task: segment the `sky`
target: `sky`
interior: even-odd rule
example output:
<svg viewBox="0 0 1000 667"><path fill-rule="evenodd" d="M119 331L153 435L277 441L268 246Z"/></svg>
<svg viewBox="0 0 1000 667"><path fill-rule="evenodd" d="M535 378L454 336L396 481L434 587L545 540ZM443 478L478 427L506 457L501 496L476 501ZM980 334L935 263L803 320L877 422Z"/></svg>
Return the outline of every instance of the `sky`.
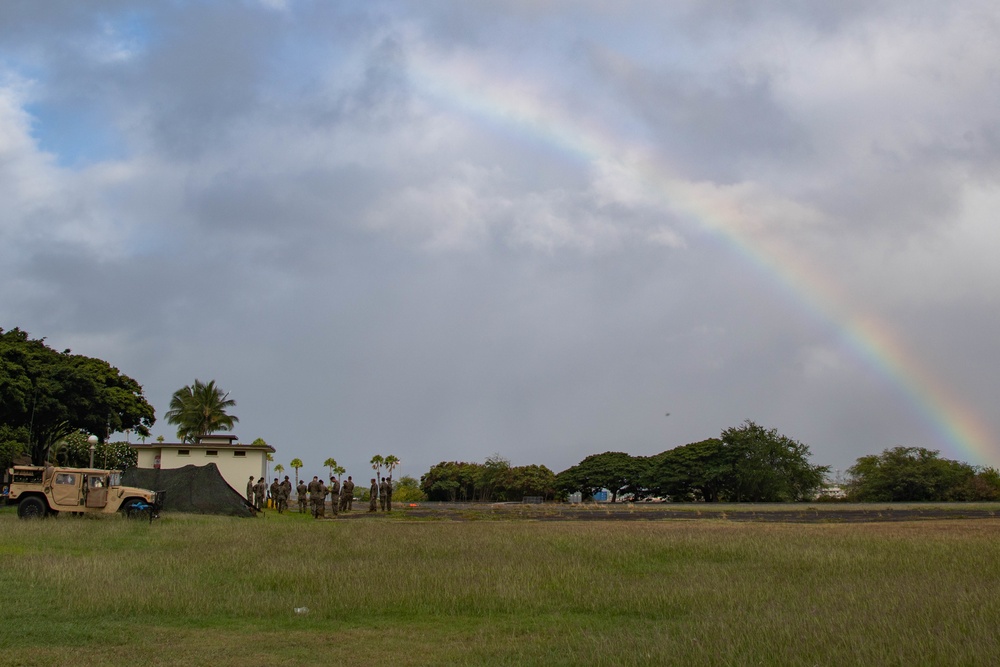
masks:
<svg viewBox="0 0 1000 667"><path fill-rule="evenodd" d="M152 434L176 440L164 416L174 390L212 379L234 399L239 440L266 439L279 463L301 457L304 475L320 473L328 456L361 477L374 454L399 456L400 474L418 477L439 461L483 461L496 454L516 465L542 464L558 472L604 450L645 456L711 437L748 419L810 446L813 463L843 472L859 458L895 446L925 447L976 465L1000 466L999 264L1000 230L1000 5L987 0L816 0L497 1L341 2L262 0L254 2L7 0L0 22L0 329L19 327L54 347L105 359L138 382L158 415Z"/></svg>

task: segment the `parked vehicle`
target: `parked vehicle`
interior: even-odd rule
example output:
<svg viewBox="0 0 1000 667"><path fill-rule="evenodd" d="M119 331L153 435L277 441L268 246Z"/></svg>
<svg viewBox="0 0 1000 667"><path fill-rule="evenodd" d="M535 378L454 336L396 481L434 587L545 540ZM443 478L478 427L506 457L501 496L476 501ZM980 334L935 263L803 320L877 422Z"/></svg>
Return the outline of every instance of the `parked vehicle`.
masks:
<svg viewBox="0 0 1000 667"><path fill-rule="evenodd" d="M164 493L133 487L121 486L121 471L85 468L56 467L48 466L15 466L7 470L7 483L4 488L5 502L9 505L17 505L18 516L23 519L40 518L65 512L79 514L110 514L120 512L130 517L138 515L148 516L151 521L158 514L163 502Z"/></svg>

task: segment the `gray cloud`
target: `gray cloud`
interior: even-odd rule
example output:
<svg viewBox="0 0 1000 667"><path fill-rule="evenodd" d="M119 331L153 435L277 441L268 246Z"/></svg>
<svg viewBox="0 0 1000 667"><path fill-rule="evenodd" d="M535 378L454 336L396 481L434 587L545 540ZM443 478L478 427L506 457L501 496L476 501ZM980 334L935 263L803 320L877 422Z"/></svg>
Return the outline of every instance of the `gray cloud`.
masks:
<svg viewBox="0 0 1000 667"><path fill-rule="evenodd" d="M987 401L998 389L987 367L1000 326L993 309L997 144L995 68L999 12L985 2L958 8L926 3L789 3L637 3L611 11L605 3L426 3L175 5L13 3L0 17L0 306L4 328L20 326L62 348L105 358L140 381L162 417L172 392L195 378L214 379L238 401L239 436L272 441L282 462L297 455L315 470L331 454L357 473L374 453L396 453L412 475L443 459L481 460L494 453L560 470L608 448L644 455L713 435L750 417L811 445L817 462L845 469L856 457L899 444L927 446L976 463L1000 464L999 423ZM873 317L923 374L895 377L859 349L850 321ZM936 427L947 408L917 404L905 384L942 392L981 421L988 441L944 437Z"/></svg>

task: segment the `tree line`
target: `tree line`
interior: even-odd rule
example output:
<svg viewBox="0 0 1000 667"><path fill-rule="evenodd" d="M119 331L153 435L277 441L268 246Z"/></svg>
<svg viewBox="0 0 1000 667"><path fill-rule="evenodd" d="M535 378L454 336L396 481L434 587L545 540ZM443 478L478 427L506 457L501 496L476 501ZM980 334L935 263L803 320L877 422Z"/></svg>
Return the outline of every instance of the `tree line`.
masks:
<svg viewBox="0 0 1000 667"><path fill-rule="evenodd" d="M683 445L649 457L611 451L588 456L579 463L557 474L542 465L513 466L498 454L483 463L442 462L431 467L412 491L433 500L462 501L505 501L534 496L549 500L580 493L585 499L606 488L612 500L658 498L678 502L777 502L809 500L828 482L829 466L812 465L808 446L747 419L742 425L724 430L719 437ZM48 461L71 466L89 465L90 453L87 433L98 437L94 461L103 466L122 469L135 464L135 451L125 442L110 442L110 434L129 430L145 438L155 420L154 408L145 400L140 384L103 360L52 349L41 339L31 339L28 333L16 328L0 332L0 466L7 468L14 459L27 453L36 466ZM860 502L1000 500L1000 471L942 458L938 451L915 447L893 447L877 455L863 456L849 469L843 489L847 499ZM232 428L238 419L226 411L237 403L213 382L196 382L175 392L166 416L184 442L199 435ZM394 456L374 456L371 462L376 474L384 467L390 473L399 460Z"/></svg>

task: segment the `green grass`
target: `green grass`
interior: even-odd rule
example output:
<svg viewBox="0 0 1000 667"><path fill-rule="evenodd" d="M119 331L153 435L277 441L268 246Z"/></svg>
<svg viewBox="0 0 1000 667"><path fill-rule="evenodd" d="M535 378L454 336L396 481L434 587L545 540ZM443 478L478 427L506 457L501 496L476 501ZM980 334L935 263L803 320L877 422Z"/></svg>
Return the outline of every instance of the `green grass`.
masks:
<svg viewBox="0 0 1000 667"><path fill-rule="evenodd" d="M1000 645L1000 522L952 520L877 524L782 524L692 520L627 522L416 521L384 516L318 523L295 514L254 520L169 514L151 525L112 517L21 522L8 510L0 512L0 588L4 613L0 628L0 665L51 665L69 661L93 665L299 665L312 663L514 665L835 665L994 664Z"/></svg>

